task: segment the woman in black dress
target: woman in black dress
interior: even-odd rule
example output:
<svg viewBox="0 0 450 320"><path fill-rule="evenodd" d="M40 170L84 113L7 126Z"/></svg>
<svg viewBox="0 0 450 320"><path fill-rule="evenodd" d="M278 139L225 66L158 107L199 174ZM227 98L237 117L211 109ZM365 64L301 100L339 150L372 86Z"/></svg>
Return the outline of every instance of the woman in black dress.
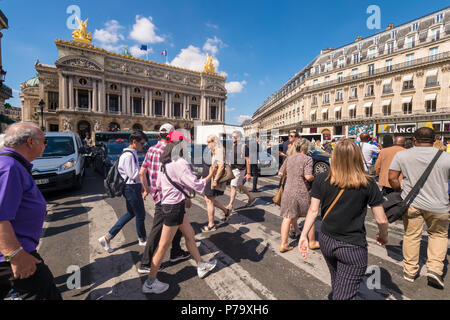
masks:
<svg viewBox="0 0 450 320"><path fill-rule="evenodd" d="M226 187L226 183L218 183L218 180L221 176L224 169L225 171L224 156L224 151L218 141L218 137L214 135L210 135L207 139L207 143L209 151L208 155L211 159L205 159L203 170L202 177L208 176L211 165L217 166L217 170L213 180L207 183L204 192L208 215L208 224L201 229L204 232L216 231L216 227L214 221L215 206L224 212L225 220L229 217L231 210L226 208L215 197L223 195Z"/></svg>

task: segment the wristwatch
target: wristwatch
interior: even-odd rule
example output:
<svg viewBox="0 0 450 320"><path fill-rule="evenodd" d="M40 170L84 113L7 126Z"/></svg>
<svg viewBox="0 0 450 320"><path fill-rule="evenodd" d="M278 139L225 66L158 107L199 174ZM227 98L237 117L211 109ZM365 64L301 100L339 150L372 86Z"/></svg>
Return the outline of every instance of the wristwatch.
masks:
<svg viewBox="0 0 450 320"><path fill-rule="evenodd" d="M17 248L19 249L14 250L11 254L7 255L4 256L5 261L7 262L11 262L12 259L22 250L24 249L21 247Z"/></svg>

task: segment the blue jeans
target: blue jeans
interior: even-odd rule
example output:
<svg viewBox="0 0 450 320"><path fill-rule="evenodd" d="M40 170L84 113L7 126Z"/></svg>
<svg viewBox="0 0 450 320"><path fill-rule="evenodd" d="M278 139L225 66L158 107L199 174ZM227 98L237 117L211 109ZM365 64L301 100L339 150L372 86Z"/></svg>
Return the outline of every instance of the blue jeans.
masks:
<svg viewBox="0 0 450 320"><path fill-rule="evenodd" d="M146 237L146 233L144 221L145 221L145 209L143 200L141 194L141 184L129 184L125 185L123 194L126 200L127 213L124 214L116 223L106 235L108 239L113 239L122 228L132 219L136 216L136 229L138 237L141 241L145 241Z"/></svg>

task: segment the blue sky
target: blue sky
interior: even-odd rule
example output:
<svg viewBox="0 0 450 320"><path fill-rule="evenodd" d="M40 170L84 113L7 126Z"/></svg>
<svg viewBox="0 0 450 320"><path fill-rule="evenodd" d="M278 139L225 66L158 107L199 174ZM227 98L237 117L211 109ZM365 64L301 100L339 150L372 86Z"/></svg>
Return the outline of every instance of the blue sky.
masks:
<svg viewBox="0 0 450 320"><path fill-rule="evenodd" d="M58 59L54 39L70 40L72 31L67 28L67 21L71 15L66 12L69 6L76 5L80 8L82 20L88 19L88 29L94 37L94 45L120 53L126 44L136 57L146 58L145 54L137 50L141 43L149 43L149 59L164 64L166 59L159 53L166 48L168 52L168 60L171 64L194 69L201 68L206 58L206 53L214 54L217 70L227 77L228 98L227 102L226 123L235 124L252 115L264 100L277 90L324 49L330 47L340 47L353 41L358 36L367 37L382 30L369 30L366 23L370 15L366 11L371 4L381 8L381 27L383 31L390 22L396 26L449 6L448 0L372 1L324 1L240 0L188 1L184 0L142 1L91 0L87 1L41 0L37 1L21 0L0 0L0 7L9 20L10 29L2 31L4 35L2 41L3 68L7 71L6 84L13 89L14 98L7 101L13 105L20 105L19 92L21 83L35 75L34 64L38 58L42 63L53 64Z"/></svg>

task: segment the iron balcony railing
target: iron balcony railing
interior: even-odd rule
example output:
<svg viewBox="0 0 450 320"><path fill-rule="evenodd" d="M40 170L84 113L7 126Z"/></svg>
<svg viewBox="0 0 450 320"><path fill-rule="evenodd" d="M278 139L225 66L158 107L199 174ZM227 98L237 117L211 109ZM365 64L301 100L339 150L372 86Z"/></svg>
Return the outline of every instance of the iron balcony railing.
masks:
<svg viewBox="0 0 450 320"><path fill-rule="evenodd" d="M438 54L429 56L411 61L393 65L391 65L366 72L358 74L357 79L360 80L382 74L390 73L408 68L411 68L442 60L449 59L450 57L450 51L449 51ZM308 86L301 89L300 92L304 92L313 91L338 84L343 84L347 82L355 81L352 74L350 76L338 78L338 79L327 81L329 82L318 83L312 86ZM285 94L277 94L264 102L262 106L254 113L254 117L264 111L276 101L281 98L285 96ZM312 76L305 76L303 82L299 83L303 83ZM286 94L290 92L289 90Z"/></svg>

